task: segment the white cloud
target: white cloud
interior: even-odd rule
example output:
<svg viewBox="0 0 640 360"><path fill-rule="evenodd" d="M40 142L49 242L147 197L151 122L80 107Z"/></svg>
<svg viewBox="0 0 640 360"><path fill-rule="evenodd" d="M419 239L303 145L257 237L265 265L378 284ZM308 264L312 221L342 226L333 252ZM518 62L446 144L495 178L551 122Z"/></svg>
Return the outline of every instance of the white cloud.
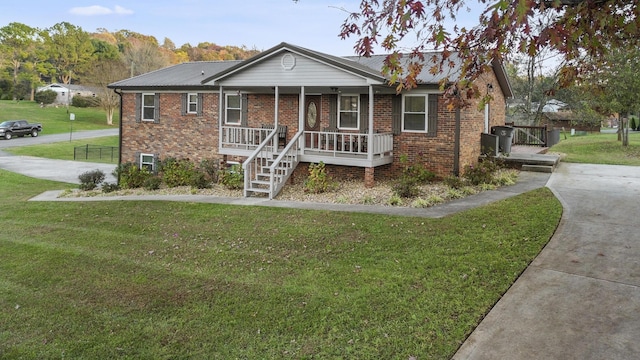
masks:
<svg viewBox="0 0 640 360"><path fill-rule="evenodd" d="M128 15L133 14L133 11L117 5L115 7L113 10L106 7L101 6L97 5L82 7L75 7L70 9L69 13L76 15L86 16L105 15L115 14L124 15Z"/></svg>

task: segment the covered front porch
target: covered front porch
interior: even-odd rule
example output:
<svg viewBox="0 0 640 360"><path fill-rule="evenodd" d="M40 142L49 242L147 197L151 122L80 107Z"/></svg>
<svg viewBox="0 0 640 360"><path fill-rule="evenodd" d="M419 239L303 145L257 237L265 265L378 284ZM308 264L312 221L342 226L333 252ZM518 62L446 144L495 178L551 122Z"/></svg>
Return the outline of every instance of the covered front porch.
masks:
<svg viewBox="0 0 640 360"><path fill-rule="evenodd" d="M290 140L285 138L283 142L277 127L270 129L262 127L248 127L222 126L221 131L220 154L227 155L249 157L258 149L267 147L271 149L274 154L278 154L290 145L300 161L315 163L323 162L327 164L362 167L375 167L391 163L393 159L393 133L382 133L366 134L350 132L330 131L300 131ZM266 139L274 139L272 144Z"/></svg>

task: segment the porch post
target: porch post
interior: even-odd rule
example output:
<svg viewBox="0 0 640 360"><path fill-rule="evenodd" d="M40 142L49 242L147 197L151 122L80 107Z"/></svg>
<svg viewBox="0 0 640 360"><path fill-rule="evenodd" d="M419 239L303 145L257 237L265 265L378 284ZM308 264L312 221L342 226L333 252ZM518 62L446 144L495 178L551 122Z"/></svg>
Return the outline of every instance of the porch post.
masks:
<svg viewBox="0 0 640 360"><path fill-rule="evenodd" d="M374 123L373 118L374 120L374 93L373 86L369 84L369 97L368 108L369 106L368 113L368 132L367 137L368 135L367 157L369 161L373 161L373 143Z"/></svg>
<svg viewBox="0 0 640 360"><path fill-rule="evenodd" d="M224 95L223 86L219 86L219 104L218 125L219 144L219 148L218 152L220 153L222 149L223 133L222 129L223 123L223 114L224 108L223 110L224 102Z"/></svg>
<svg viewBox="0 0 640 360"><path fill-rule="evenodd" d="M305 87L301 85L300 89L299 108L299 119L298 132L303 131L304 131L305 121L304 115L305 107ZM306 146L305 140L306 142L305 136L301 136L302 142L302 149L304 152L304 150Z"/></svg>
<svg viewBox="0 0 640 360"><path fill-rule="evenodd" d="M275 86L275 106L274 104L275 113L274 117L275 117L274 121L275 125L274 128L277 129L279 121L279 87L277 86Z"/></svg>

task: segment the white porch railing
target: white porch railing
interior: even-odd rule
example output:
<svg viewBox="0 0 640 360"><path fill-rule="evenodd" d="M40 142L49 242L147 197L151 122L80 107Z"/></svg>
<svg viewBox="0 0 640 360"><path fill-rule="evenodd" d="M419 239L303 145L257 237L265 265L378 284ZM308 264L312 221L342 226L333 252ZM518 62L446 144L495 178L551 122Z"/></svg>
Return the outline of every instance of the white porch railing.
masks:
<svg viewBox="0 0 640 360"><path fill-rule="evenodd" d="M254 128L231 126L222 126L221 129L222 134L221 143L221 148L247 150L255 150L267 137L273 130L271 129Z"/></svg>
<svg viewBox="0 0 640 360"><path fill-rule="evenodd" d="M264 140L248 158L243 162L244 180L244 196L246 197L253 193L266 193L270 199L273 199L281 190L299 162L298 158L300 150L300 132L293 138L278 155L276 151L278 147L279 140L277 130L269 130L270 132Z"/></svg>
<svg viewBox="0 0 640 360"><path fill-rule="evenodd" d="M344 156L363 155L368 156L370 151L373 157L378 157L390 154L393 150L393 135L389 133L363 134L357 133L307 131L305 134L305 151L308 150L316 152L325 156Z"/></svg>

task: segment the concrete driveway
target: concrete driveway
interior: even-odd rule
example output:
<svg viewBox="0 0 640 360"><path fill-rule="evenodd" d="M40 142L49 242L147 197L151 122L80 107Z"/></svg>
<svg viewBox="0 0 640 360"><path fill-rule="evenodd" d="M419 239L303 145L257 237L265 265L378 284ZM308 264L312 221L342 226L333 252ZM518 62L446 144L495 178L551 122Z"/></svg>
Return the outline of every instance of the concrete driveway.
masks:
<svg viewBox="0 0 640 360"><path fill-rule="evenodd" d="M116 181L112 174L116 165L100 163L70 161L62 160L55 160L25 156L13 156L1 150L6 148L58 142L69 141L69 134L56 134L54 135L44 135L34 138L27 136L20 138L16 138L9 140L0 140L0 168L32 177L75 184L79 184L78 176L85 172L98 169L104 172L106 176L105 181L112 183ZM72 134L72 139L89 139L98 137L118 135L118 128L114 129L76 132Z"/></svg>
<svg viewBox="0 0 640 360"><path fill-rule="evenodd" d="M490 312L457 352L453 359L582 359L640 359L640 343L637 339L640 334L640 238L638 231L640 216L640 167L615 166L561 163L551 176L547 185L562 202L564 210L561 222L551 241L529 267Z"/></svg>

